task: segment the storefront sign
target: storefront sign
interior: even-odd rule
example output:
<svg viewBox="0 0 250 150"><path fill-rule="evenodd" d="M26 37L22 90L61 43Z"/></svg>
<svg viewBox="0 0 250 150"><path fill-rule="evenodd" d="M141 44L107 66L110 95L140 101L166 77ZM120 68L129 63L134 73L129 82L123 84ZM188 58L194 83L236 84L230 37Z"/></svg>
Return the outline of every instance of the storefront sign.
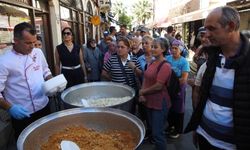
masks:
<svg viewBox="0 0 250 150"><path fill-rule="evenodd" d="M91 19L91 23L96 26L99 25L100 25L101 21L100 16L92 16Z"/></svg>
<svg viewBox="0 0 250 150"><path fill-rule="evenodd" d="M9 27L8 18L8 16L6 16L0 15L0 19L1 17L0 22L0 28L5 28Z"/></svg>
<svg viewBox="0 0 250 150"><path fill-rule="evenodd" d="M27 18L20 17L16 17L10 16L10 27L12 27L12 28L16 25L22 22L29 22L29 19Z"/></svg>
<svg viewBox="0 0 250 150"><path fill-rule="evenodd" d="M21 22L20 17L16 17L10 16L10 27L13 27L17 24Z"/></svg>
<svg viewBox="0 0 250 150"><path fill-rule="evenodd" d="M39 24L37 24L35 25L36 31L37 34L41 34L41 25Z"/></svg>
<svg viewBox="0 0 250 150"><path fill-rule="evenodd" d="M0 43L12 43L13 35L13 31L0 31L0 36L1 34L0 39Z"/></svg>

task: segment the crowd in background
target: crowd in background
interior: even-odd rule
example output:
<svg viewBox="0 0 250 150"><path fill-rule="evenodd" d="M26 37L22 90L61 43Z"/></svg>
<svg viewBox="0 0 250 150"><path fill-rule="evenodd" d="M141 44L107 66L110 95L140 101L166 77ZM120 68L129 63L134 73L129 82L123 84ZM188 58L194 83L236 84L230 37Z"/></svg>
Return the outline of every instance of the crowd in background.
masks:
<svg viewBox="0 0 250 150"><path fill-rule="evenodd" d="M178 139L183 132L183 127L185 110L186 88L188 84L192 87L192 96L194 113L186 131L195 131L199 138L198 143L201 149L233 149L237 146L243 149L248 146L244 140L234 139L233 135L241 138L245 136L249 140L249 120L244 116L249 116L249 74L249 61L245 59L249 54L249 40L239 32L239 14L232 7L219 7L211 12L205 22L205 27L200 27L196 38L191 38L192 42L199 41L197 46L192 49L194 56L188 60L191 51L182 40L182 35L172 26L166 27L166 34L151 35L148 28L140 27L133 31L128 31L126 25L121 25L118 33L113 25L103 33L103 38L99 41L88 39L86 45L82 45L73 41L74 37L72 29L67 27L62 30L62 43L56 46L55 53L55 75L63 74L68 82L66 88L83 83L92 82L109 81L126 84L135 90L136 94L130 112L140 118L145 125L146 129L145 139L154 144L158 150L166 150L166 136L173 139ZM6 103L4 98L16 99L17 94L13 95L13 87L21 88L15 80L16 77L25 88L29 82L37 82L36 78L44 81L53 77L40 50L42 41L33 31L32 26L26 23L15 26L14 33L15 43L13 51L9 51L2 59L0 75L1 87L0 103L2 107L9 111L14 121L14 125L20 133L23 128L16 127L28 118L38 118L44 115L48 108L46 96L36 92L37 88L33 83L34 89L29 89L35 93L31 104L15 105L20 101L10 101ZM17 69L8 57L13 57L18 61L22 60L20 69L23 62L29 72L22 74L23 78L14 75L10 76L8 71ZM178 93L173 96L170 92L173 80L177 81L179 89ZM36 77L31 73L38 70L40 74ZM36 67L28 68L36 63L42 67ZM43 99L43 103L36 102L38 98ZM27 74L31 77L32 81L28 80ZM246 135L242 132L246 128ZM30 117L31 111L34 113ZM237 114L232 117L232 113ZM28 126L24 123L23 127Z"/></svg>
<svg viewBox="0 0 250 150"><path fill-rule="evenodd" d="M217 85L213 85L217 82L229 89L232 87L231 82L224 82L224 75L232 79L232 73L227 73L224 68L227 64L217 67L222 68L222 74L217 68L215 75L221 74L221 77L215 77L215 81L209 80L210 86L202 82L202 74L210 74L205 72L206 66L204 65L209 60L211 49L215 49L214 45L218 47L226 47L221 40L223 35L211 35L218 30L226 30L215 25L209 24L213 21L218 21L222 26L229 22L231 23L228 28L232 28L230 32L236 31L229 36L239 37L238 33L237 17L233 18L228 18L224 16L230 12L233 16L237 16L236 11L230 7L216 8L214 12L220 13L222 17L221 21L214 18L213 13L209 16L205 23L206 27L199 27L197 35L193 32L189 43L184 43L182 39L182 35L172 26L167 27L165 33L161 34L157 32L151 34L148 28L142 26L129 32L125 25L120 25L120 31L116 31L115 27L111 26L109 30L104 31L102 40L90 49L89 46L83 48L84 53L84 61L90 71L88 77L88 81L101 81L105 80L126 84L133 88L136 92L136 96L134 100L133 106L130 112L138 116L144 123L146 127L146 132L145 139L154 144L158 150L162 150L166 149L166 137L174 139L178 139L183 132L183 127L185 110L186 88L189 84L192 88L192 101L193 109L195 110L189 125L186 131L194 130L194 139L198 138L198 144L201 149L222 149L226 148L233 149L235 146L232 140L226 138L223 134L216 130L216 126L224 131L230 130L232 126L222 125L226 122L212 118L217 114L212 115L208 113L210 109L218 113L220 117L225 118L225 111L230 111L231 106L224 106L223 99L231 99L226 97L230 95L230 90L226 90ZM173 75L177 77L179 89L178 94L173 97L168 89L172 86ZM100 62L98 65L91 64L91 60L86 58L90 56L99 60L94 63ZM94 74L100 78L96 80L91 79L91 71L97 69ZM197 121L201 125L191 130L189 126L194 126ZM204 115L200 110L202 103L205 108ZM197 115L202 116L200 120L193 120ZM221 59L227 50L223 51L219 55ZM211 87L210 90L199 89L202 87ZM101 55L94 55L98 50ZM222 96L219 91L227 95ZM227 58L229 63L232 58ZM224 35L229 35L225 31ZM188 49L187 45L192 45ZM200 102L202 98L204 102ZM221 142L221 139L226 141ZM222 142L222 145L217 144ZM197 114L198 109L200 112ZM222 124L216 124L217 122Z"/></svg>
<svg viewBox="0 0 250 150"><path fill-rule="evenodd" d="M166 149L165 135L171 138L177 139L183 131L183 127L186 89L188 77L190 70L189 63L186 58L188 57L189 52L187 47L181 39L181 35L178 31L177 35L173 26L169 26L166 31L167 33L161 37L152 38L148 28L144 27L140 27L134 31L128 31L126 25L120 25L120 31L117 32L115 27L111 26L108 30L103 32L103 38L98 42L93 39L89 39L82 49L83 51L83 57L87 75L87 82L100 81L109 81L126 84L133 88L136 92L136 96L133 103L133 107L131 108L130 112L136 115L144 122L147 129L145 139L155 144L158 149ZM176 74L180 87L180 91L177 96L171 99L166 87L170 79L172 73ZM63 33L63 39L69 36L74 36ZM164 62L168 62L163 65L161 64Z"/></svg>

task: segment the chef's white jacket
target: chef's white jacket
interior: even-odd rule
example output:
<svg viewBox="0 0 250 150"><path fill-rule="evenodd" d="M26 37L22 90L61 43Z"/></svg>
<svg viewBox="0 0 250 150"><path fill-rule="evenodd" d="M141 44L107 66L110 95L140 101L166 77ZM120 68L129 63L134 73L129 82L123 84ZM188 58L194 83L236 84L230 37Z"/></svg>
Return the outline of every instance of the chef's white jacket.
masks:
<svg viewBox="0 0 250 150"><path fill-rule="evenodd" d="M48 98L45 94L43 90L42 85L45 81L44 79L48 76L52 74L49 68L43 53L40 49L34 48L30 54L25 55L18 53L14 50L9 50L4 54L0 56L0 97L4 97L5 100L12 104L19 104L25 107L31 114L45 107L48 103Z"/></svg>

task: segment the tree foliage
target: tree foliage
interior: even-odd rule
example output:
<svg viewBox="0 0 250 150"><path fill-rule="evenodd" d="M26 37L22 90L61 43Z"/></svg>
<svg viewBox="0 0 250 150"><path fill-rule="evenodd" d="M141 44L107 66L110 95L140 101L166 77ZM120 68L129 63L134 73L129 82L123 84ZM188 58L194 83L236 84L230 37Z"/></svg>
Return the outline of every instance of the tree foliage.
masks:
<svg viewBox="0 0 250 150"><path fill-rule="evenodd" d="M139 1L132 6L132 11L134 15L134 19L135 18L138 20L139 24L145 24L146 20L150 19L152 17L153 13L153 4L147 0L141 0Z"/></svg>
<svg viewBox="0 0 250 150"><path fill-rule="evenodd" d="M123 24L128 26L129 27L131 26L132 18L132 17L127 15L127 7L124 6L122 2L118 1L119 2L114 3L112 7L112 13L116 16L117 16L119 24Z"/></svg>
<svg viewBox="0 0 250 150"><path fill-rule="evenodd" d="M126 25L130 28L131 27L132 17L128 16L124 13L123 13L119 16L118 21L121 25L122 24Z"/></svg>
<svg viewBox="0 0 250 150"><path fill-rule="evenodd" d="M118 19L120 15L125 14L126 14L126 9L127 9L123 4L122 2L117 2L113 4L112 9L113 10L111 10L113 14L118 16Z"/></svg>

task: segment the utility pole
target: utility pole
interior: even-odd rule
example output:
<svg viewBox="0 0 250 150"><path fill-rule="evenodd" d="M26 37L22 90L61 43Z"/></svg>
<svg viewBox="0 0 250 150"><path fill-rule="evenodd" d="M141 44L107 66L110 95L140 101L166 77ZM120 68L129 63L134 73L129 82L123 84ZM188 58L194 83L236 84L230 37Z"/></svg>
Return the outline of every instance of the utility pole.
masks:
<svg viewBox="0 0 250 150"><path fill-rule="evenodd" d="M155 18L155 0L153 0L153 32L152 32L154 36L155 32L154 28Z"/></svg>
<svg viewBox="0 0 250 150"><path fill-rule="evenodd" d="M155 0L153 0L153 23L155 20Z"/></svg>

